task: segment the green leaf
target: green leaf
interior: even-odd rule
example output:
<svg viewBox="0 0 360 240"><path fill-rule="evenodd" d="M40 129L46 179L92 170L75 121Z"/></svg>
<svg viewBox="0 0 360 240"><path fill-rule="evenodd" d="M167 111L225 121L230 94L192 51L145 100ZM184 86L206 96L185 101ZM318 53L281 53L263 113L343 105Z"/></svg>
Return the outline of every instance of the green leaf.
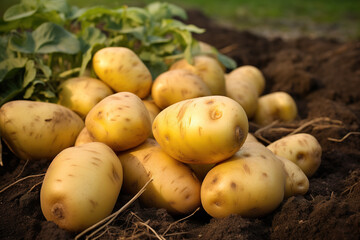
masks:
<svg viewBox="0 0 360 240"><path fill-rule="evenodd" d="M17 74L14 74L14 70L24 68L26 63L29 60L26 58L10 58L0 62L0 83L3 82L6 77L13 76ZM13 73L12 75L9 73Z"/></svg>
<svg viewBox="0 0 360 240"><path fill-rule="evenodd" d="M18 4L17 4L10 7L6 10L3 17L4 21L12 21L27 17L28 17L36 13L38 9L39 8L35 5L30 5L22 3Z"/></svg>
<svg viewBox="0 0 360 240"><path fill-rule="evenodd" d="M220 53L218 53L217 56L218 60L227 68L230 69L234 69L238 66L237 65L236 61L229 57Z"/></svg>
<svg viewBox="0 0 360 240"><path fill-rule="evenodd" d="M25 66L25 72L24 76L23 85L24 88L31 82L35 79L37 70L36 70L35 66L35 62L32 60L28 60Z"/></svg>
<svg viewBox="0 0 360 240"><path fill-rule="evenodd" d="M14 51L16 51L24 53L34 53L35 49L35 43L32 34L29 32L25 32L25 33L21 35L17 34L13 34L10 38L9 44L9 48Z"/></svg>

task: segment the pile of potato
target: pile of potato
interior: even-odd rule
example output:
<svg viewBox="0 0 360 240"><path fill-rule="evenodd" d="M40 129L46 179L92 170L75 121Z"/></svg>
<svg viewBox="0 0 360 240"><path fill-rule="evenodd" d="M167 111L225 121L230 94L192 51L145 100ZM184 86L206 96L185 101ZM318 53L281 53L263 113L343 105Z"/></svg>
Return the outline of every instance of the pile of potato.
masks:
<svg viewBox="0 0 360 240"><path fill-rule="evenodd" d="M44 157L52 160L44 179L41 190L41 209L47 220L55 222L59 227L72 231L80 231L110 215L120 193L135 194L151 179L146 191L141 195L140 200L144 206L164 208L173 214L188 214L201 206L212 217L221 218L233 214L249 217L263 216L275 210L286 197L307 193L309 186L308 178L315 173L321 163L321 147L315 138L308 134L296 134L279 140L267 146L260 143L249 132L249 120L263 126L276 120L291 121L297 117L296 103L288 93L278 92L263 95L265 80L261 72L254 66L242 66L226 74L224 68L216 59L208 55L195 56L192 65L185 60L176 61L168 70L154 79L145 65L129 48L117 47L100 49L93 57L93 69L98 78L85 77L73 78L63 82L59 88L59 104L19 100L6 103L0 108L0 129L2 139L19 158L35 161Z"/></svg>

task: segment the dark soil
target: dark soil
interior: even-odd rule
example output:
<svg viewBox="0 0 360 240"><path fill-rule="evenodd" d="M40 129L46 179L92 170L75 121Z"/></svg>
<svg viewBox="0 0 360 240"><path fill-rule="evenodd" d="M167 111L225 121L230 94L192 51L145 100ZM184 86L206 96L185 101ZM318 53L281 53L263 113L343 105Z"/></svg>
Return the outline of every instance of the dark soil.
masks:
<svg viewBox="0 0 360 240"><path fill-rule="evenodd" d="M360 135L352 134L342 141L332 141L328 138L340 139L350 132L360 132L360 41L342 42L334 39L318 38L314 39L304 38L285 40L280 38L269 39L244 31L237 31L217 25L198 11L189 11L189 22L206 29L206 33L195 37L209 43L237 61L238 65L248 64L256 66L263 71L267 82L266 92L279 91L286 91L295 98L299 108L299 118L291 124L278 124L261 132L262 138L273 141L283 136L305 123L310 123L300 131L315 135L323 148L322 163L315 175L310 178L310 189L306 195L287 198L273 213L261 218L251 219L233 215L223 219L212 219L201 209L187 219L175 222L185 216L172 216L162 209L146 209L136 202L107 227L100 239L157 239L155 235L146 225L161 235L166 231L166 239L343 239L360 239ZM41 212L39 196L41 177L35 177L24 180L0 193L0 239L57 239L61 240L74 238L76 234L59 229L55 224L46 221ZM26 163L15 158L4 145L4 167L0 168L1 180L0 189L22 177L45 172L49 163L45 161ZM129 196L121 193L115 209L119 209L129 200ZM251 132L258 130L257 125L251 124Z"/></svg>

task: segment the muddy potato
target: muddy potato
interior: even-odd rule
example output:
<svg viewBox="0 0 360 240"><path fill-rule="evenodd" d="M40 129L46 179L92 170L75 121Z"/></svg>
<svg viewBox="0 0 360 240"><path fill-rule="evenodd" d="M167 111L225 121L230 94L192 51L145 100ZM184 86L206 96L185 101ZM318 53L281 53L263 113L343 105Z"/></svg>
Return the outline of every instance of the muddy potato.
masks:
<svg viewBox="0 0 360 240"><path fill-rule="evenodd" d="M257 67L249 65L245 65L237 68L233 70L228 74L227 73L227 78L232 79L238 79L235 81L239 81L246 82L254 86L259 97L263 92L265 88L265 83L266 85L265 79L262 73Z"/></svg>
<svg viewBox="0 0 360 240"><path fill-rule="evenodd" d="M285 158L278 156L277 157L283 164L286 176L285 187L285 193L284 197L287 198L292 197L290 196L302 195L306 194L309 188L309 181L307 177L300 167L298 166L293 162Z"/></svg>
<svg viewBox="0 0 360 240"><path fill-rule="evenodd" d="M154 81L152 86L151 95L156 105L163 109L177 102L188 99L205 96L211 95L211 91L202 79L197 75L188 70L184 69L175 69L173 70L167 71L159 75Z"/></svg>
<svg viewBox="0 0 360 240"><path fill-rule="evenodd" d="M109 146L115 151L120 151L132 148L144 142L151 135L151 121L149 113L141 99L133 93L127 92L119 92L121 93L116 93L105 98L93 107L88 114L85 120L86 127L92 137L97 141L103 142Z"/></svg>
<svg viewBox="0 0 360 240"><path fill-rule="evenodd" d="M250 83L237 78L231 78L226 76L225 78L226 86L226 96L227 96L233 99L239 103L244 109L249 119L253 117L258 106L258 95L257 91L254 86Z"/></svg>
<svg viewBox="0 0 360 240"><path fill-rule="evenodd" d="M260 217L270 213L278 207L282 201L284 197L285 175L282 164L279 159L276 158L274 154L259 143L248 143L243 146L234 156L218 164L209 171L202 183L201 192L201 200L204 210L213 217L218 218L223 218L233 214L238 214L245 217Z"/></svg>
<svg viewBox="0 0 360 240"><path fill-rule="evenodd" d="M123 47L107 47L95 52L93 59L93 68L97 76L117 92L131 92L135 94L140 98L144 98L149 95L152 83L152 77L150 72L148 69L138 56L130 49Z"/></svg>
<svg viewBox="0 0 360 240"><path fill-rule="evenodd" d="M276 120L287 122L294 120L297 116L298 112L297 110L297 106L295 101L288 93L279 91L280 92L275 92L264 95L258 98L258 106L253 117L254 122L260 125L266 125Z"/></svg>
<svg viewBox="0 0 360 240"><path fill-rule="evenodd" d="M160 145L169 155L178 160L186 163L195 164L207 164L216 163L230 157L237 152L245 140L248 132L248 120L245 112L240 104L230 98L223 96L206 96L182 101L174 104L161 111L154 120L152 128L154 137Z"/></svg>
<svg viewBox="0 0 360 240"><path fill-rule="evenodd" d="M192 72L201 77L201 78L206 84L210 90L213 95L226 95L225 81L225 77L224 72L218 61L213 58L209 56L203 55L198 55L193 58L193 64L188 63L185 59L180 60L176 62L170 66L170 70L179 69L186 69Z"/></svg>
<svg viewBox="0 0 360 240"><path fill-rule="evenodd" d="M285 158L290 160L300 167L307 177L311 177L315 173L319 167L321 163L322 148L320 144L315 137L309 134L305 133L299 133L292 135L286 136L268 145L267 148L271 150L274 154Z"/></svg>
<svg viewBox="0 0 360 240"><path fill-rule="evenodd" d="M192 212L200 206L200 183L189 167L171 157L162 150L155 140L150 138L141 145L133 149L123 152L118 155L124 169L124 183L123 190L134 195L141 189L150 178L154 179L148 186L146 190L140 197L141 202L145 205L149 207L163 208L173 214L188 214Z"/></svg>
<svg viewBox="0 0 360 240"><path fill-rule="evenodd" d="M96 105L99 101L113 93L112 89L102 81L94 78L88 77L79 77L66 80L59 86L60 91L59 94L59 99L58 103L69 108L80 115L83 119L85 117L92 107Z"/></svg>
<svg viewBox="0 0 360 240"><path fill-rule="evenodd" d="M58 154L51 163L46 173L40 192L40 201L43 214L48 221L52 221L62 228L71 231L81 231L106 217L111 214L121 189L123 178L123 172L121 163L112 149L102 143L96 142L81 145L81 146L67 148Z"/></svg>
<svg viewBox="0 0 360 240"><path fill-rule="evenodd" d="M84 122L76 113L65 107L57 104L44 102L39 102L24 100L18 100L5 103L0 109L0 130L2 138L18 158L29 160L44 159L51 159L62 150L73 145L79 133L84 126Z"/></svg>

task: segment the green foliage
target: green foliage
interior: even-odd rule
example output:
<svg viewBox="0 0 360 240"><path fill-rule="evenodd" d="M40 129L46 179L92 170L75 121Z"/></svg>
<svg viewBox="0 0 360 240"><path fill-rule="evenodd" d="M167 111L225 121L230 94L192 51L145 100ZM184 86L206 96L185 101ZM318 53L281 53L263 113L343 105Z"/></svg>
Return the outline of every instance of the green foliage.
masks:
<svg viewBox="0 0 360 240"><path fill-rule="evenodd" d="M143 8L122 6L118 8L109 8L97 6L89 8L79 8L68 5L65 0L21 0L19 4L13 5L7 9L0 25L1 36L0 45L4 51L0 51L0 106L11 99L29 99L55 102L57 98L57 88L61 81L68 77L82 75L90 65L93 54L101 48L112 46L120 46L132 49L148 67L154 77L168 69L167 60L185 58L191 63L193 55L200 53L192 36L193 33L201 34L204 30L190 24L188 26L178 19L186 19L186 12L181 8L173 4L156 2L150 4ZM230 68L236 67L235 62L223 55L218 54L220 61Z"/></svg>

